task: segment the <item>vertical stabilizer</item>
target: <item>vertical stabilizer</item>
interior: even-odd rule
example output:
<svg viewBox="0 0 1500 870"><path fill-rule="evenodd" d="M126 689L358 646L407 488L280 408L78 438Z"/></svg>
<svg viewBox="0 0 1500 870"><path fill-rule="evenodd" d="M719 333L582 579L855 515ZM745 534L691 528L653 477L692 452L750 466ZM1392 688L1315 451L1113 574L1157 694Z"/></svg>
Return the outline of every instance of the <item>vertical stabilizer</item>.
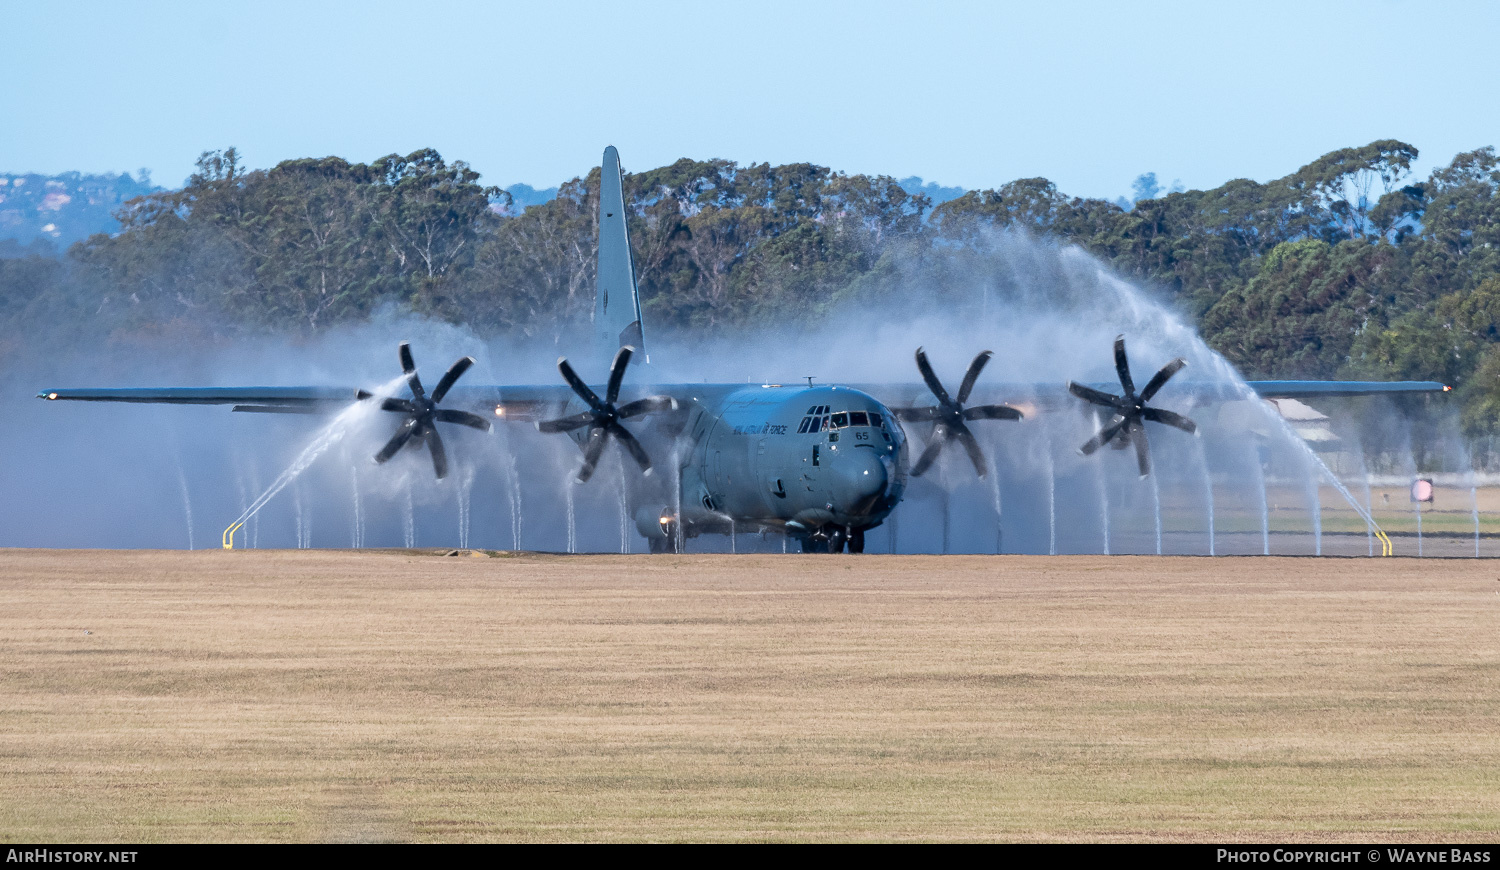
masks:
<svg viewBox="0 0 1500 870"><path fill-rule="evenodd" d="M594 315L594 333L603 358L611 358L619 346L633 346L646 362L650 360L644 340L638 291L628 237L621 171L617 149L610 145L604 152L601 175L598 224L599 228L596 303Z"/></svg>

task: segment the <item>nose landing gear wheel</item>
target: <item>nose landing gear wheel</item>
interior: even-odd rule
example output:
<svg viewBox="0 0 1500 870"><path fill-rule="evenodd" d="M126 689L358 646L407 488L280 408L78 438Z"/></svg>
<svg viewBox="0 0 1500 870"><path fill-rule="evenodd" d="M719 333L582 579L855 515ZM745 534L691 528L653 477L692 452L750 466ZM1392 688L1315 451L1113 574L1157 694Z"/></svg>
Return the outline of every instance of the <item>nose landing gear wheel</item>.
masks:
<svg viewBox="0 0 1500 870"><path fill-rule="evenodd" d="M650 554L679 554L683 551L678 544L679 540L676 527L670 525L665 528L666 533L665 537L648 537L648 546Z"/></svg>
<svg viewBox="0 0 1500 870"><path fill-rule="evenodd" d="M849 532L848 551L852 554L862 554L865 549L865 529L854 529Z"/></svg>

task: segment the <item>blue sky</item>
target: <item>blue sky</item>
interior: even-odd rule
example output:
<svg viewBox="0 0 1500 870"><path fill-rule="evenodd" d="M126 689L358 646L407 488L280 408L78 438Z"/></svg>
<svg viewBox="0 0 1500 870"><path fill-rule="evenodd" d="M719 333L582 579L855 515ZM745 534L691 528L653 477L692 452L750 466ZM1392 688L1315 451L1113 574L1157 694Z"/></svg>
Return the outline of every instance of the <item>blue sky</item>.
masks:
<svg viewBox="0 0 1500 870"><path fill-rule="evenodd" d="M261 2L244 4L27 2L0 0L0 171L118 171L149 167L158 183L178 185L202 150L235 145L253 167L330 153L361 161L428 146L474 165L488 183L551 186L595 165L606 143L619 146L627 169L653 168L683 156L773 162L809 161L850 172L914 175L949 185L988 188L1018 177L1047 176L1068 193L1114 198L1145 170L1192 187L1213 187L1233 177L1275 178L1334 148L1391 137L1421 148L1423 173L1460 151L1500 142L1500 3L1297 2L1216 3L740 2L353 3Z"/></svg>

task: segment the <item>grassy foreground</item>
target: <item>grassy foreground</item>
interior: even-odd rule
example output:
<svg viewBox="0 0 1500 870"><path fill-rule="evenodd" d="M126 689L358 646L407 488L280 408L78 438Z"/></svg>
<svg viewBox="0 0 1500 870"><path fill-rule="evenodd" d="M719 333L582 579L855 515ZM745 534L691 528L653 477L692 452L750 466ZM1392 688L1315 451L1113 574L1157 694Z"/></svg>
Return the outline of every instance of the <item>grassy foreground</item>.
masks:
<svg viewBox="0 0 1500 870"><path fill-rule="evenodd" d="M1495 840L1500 827L1500 564L1487 560L1069 557L759 556L442 558L425 554L336 552L96 552L0 550L0 836L9 841L606 840Z"/></svg>

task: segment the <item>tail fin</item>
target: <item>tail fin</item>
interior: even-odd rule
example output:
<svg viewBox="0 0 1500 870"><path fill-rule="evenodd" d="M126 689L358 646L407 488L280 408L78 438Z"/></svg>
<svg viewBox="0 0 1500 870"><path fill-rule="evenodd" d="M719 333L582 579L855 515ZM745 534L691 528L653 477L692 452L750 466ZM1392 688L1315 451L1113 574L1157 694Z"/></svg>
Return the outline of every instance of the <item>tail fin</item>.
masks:
<svg viewBox="0 0 1500 870"><path fill-rule="evenodd" d="M597 285L594 330L603 357L611 357L620 346L631 345L649 363L649 355L645 346L639 297L628 236L621 169L617 150L611 145L605 149L602 164L598 224Z"/></svg>

